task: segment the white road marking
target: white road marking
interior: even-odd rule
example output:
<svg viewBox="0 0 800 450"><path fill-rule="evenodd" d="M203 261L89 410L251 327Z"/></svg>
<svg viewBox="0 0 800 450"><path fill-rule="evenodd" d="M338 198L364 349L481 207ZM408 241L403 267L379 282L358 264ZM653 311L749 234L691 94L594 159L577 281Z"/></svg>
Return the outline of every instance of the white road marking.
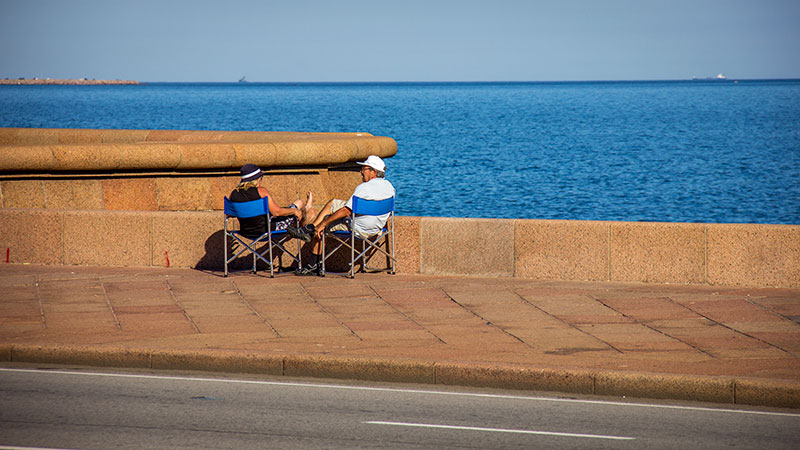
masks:
<svg viewBox="0 0 800 450"><path fill-rule="evenodd" d="M412 427L455 430L494 432L523 434L544 435L550 436L569 437L590 438L599 439L622 440L633 440L637 438L631 437L600 435L542 431L509 429L477 427L428 424L376 421L362 422L366 424Z"/></svg>
<svg viewBox="0 0 800 450"><path fill-rule="evenodd" d="M0 367L0 372L15 372L22 373L104 377L185 381L261 385L348 390L386 392L416 394L454 396L532 401L574 403L595 405L668 409L711 412L777 416L800 417L799 413L787 413L717 408L620 402L611 401L571 399L497 394L471 393L425 390L340 385L296 382L285 382L212 378L169 376L134 374L124 374L70 371L64 370L48 370L4 368Z"/></svg>

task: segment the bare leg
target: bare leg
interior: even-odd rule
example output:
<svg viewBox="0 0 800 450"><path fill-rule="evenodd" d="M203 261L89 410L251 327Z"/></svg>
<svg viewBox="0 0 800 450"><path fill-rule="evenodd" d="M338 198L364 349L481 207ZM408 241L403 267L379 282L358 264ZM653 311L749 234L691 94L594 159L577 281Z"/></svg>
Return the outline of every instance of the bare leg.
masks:
<svg viewBox="0 0 800 450"><path fill-rule="evenodd" d="M317 228L321 223L324 220L325 216L333 213L332 208L332 204L333 198L327 202L316 216L313 221L315 228Z"/></svg>
<svg viewBox="0 0 800 450"><path fill-rule="evenodd" d="M305 205L303 201L299 199L298 199L291 203L295 206L295 208L304 213L305 210L304 209ZM305 222L305 217L303 213L303 215L300 220L299 218L297 221L298 226L303 225Z"/></svg>
<svg viewBox="0 0 800 450"><path fill-rule="evenodd" d="M316 212L313 207L313 195L310 190L307 194L307 198L305 203L305 207L303 209L304 215L302 225L306 225L313 222L316 218Z"/></svg>

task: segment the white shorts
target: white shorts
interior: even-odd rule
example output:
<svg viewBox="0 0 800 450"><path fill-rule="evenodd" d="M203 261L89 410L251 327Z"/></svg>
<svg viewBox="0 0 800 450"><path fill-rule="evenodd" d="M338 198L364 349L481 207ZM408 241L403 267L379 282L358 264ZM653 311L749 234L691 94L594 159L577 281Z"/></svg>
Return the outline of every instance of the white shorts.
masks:
<svg viewBox="0 0 800 450"><path fill-rule="evenodd" d="M350 231L350 218L349 216L330 225L329 228L330 231ZM334 213L340 209L346 206L347 201L338 199L331 199L331 213Z"/></svg>

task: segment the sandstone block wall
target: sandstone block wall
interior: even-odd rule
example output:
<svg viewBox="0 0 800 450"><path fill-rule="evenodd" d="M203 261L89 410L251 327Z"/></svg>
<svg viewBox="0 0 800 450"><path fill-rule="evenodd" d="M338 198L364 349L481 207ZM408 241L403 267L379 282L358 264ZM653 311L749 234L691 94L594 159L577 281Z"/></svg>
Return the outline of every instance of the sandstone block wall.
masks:
<svg viewBox="0 0 800 450"><path fill-rule="evenodd" d="M770 287L800 287L800 225L693 224L445 218L399 216L395 218L397 266L398 273L437 275L511 277L546 280L604 281ZM188 267L222 271L224 214L218 211L106 211L27 209L2 209L0 213L0 248L10 263L122 266ZM375 256L370 265L386 264L385 257ZM247 267L251 260L244 259L237 262L236 268ZM286 257L282 265L288 268L293 262ZM342 270L341 261L333 269Z"/></svg>
<svg viewBox="0 0 800 450"><path fill-rule="evenodd" d="M241 164L256 163L267 172L265 184L279 203L286 204L312 190L317 205L331 197L346 198L361 179L353 162L372 154L390 158L397 150L394 140L365 133L283 133L153 130L0 129L0 264L13 263L118 266L163 266L221 270L223 258L223 198L236 185ZM398 273L511 277L548 280L645 282L776 287L800 287L800 225L705 224L445 218L437 217L397 217L395 223ZM236 267L246 267L252 260L241 260ZM386 260L376 255L374 266ZM292 262L286 257L282 265L287 268Z"/></svg>

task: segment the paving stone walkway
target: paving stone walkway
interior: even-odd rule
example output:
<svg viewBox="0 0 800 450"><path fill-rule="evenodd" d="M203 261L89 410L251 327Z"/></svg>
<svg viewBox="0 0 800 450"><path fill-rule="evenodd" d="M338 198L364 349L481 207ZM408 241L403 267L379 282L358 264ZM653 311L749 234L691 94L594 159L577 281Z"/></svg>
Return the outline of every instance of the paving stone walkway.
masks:
<svg viewBox="0 0 800 450"><path fill-rule="evenodd" d="M565 369L625 371L645 373L740 377L800 382L800 290L673 285L559 282L514 279L358 274L353 281L333 274L323 278L278 274L273 280L260 274L236 274L226 278L217 273L178 269L11 265L0 266L0 344L22 344L107 347L156 350L231 351L271 354L324 355L424 361L477 363Z"/></svg>

